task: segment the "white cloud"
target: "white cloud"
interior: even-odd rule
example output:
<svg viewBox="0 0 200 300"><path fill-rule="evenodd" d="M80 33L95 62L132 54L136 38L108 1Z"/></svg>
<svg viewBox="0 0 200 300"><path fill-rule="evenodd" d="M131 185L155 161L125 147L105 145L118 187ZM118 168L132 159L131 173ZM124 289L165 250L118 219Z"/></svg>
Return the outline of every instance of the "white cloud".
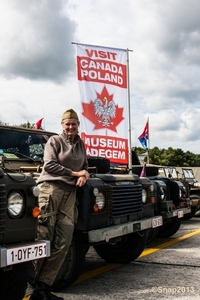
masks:
<svg viewBox="0 0 200 300"><path fill-rule="evenodd" d="M1 29L0 34L0 52L1 56L0 69L2 75L9 77L21 77L36 80L50 80L59 82L64 80L70 72L76 70L73 62L74 52L69 41L73 39L75 28L75 24L68 16L62 13L63 1L52 0L48 1L33 0L29 1L21 0L15 0L13 1L6 1L0 14L4 14L0 22Z"/></svg>

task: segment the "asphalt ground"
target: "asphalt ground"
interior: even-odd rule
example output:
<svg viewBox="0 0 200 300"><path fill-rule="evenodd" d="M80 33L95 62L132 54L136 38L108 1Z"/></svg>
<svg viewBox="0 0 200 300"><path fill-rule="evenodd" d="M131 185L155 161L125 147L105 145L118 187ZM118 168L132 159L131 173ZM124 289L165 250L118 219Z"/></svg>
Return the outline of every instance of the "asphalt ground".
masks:
<svg viewBox="0 0 200 300"><path fill-rule="evenodd" d="M139 299L143 300L146 299L150 300L157 299L179 299L186 300L200 299L200 221L200 217L198 216L187 221L183 221L179 231L172 237L165 239L158 238L147 247L138 259L131 263L126 265L116 264L109 264L102 260L91 247L87 254L84 274L80 276L76 283L70 287L56 294L67 300L87 299L88 300L119 300L129 299L134 300Z"/></svg>

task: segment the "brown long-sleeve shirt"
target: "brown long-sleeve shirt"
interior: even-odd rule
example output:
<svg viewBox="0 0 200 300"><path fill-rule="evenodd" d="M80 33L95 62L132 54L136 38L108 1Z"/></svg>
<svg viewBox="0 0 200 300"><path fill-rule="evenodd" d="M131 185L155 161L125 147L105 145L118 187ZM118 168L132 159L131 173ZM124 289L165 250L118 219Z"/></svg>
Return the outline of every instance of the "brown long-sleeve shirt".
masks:
<svg viewBox="0 0 200 300"><path fill-rule="evenodd" d="M79 135L76 136L72 144L68 138L64 131L62 134L58 135L51 136L47 142L45 146L44 157L44 164L42 172L38 180L38 184L45 181L50 181L61 188L65 190L75 190L77 177L70 176L72 171L79 171L84 169L87 170L88 168L87 158L84 144Z"/></svg>

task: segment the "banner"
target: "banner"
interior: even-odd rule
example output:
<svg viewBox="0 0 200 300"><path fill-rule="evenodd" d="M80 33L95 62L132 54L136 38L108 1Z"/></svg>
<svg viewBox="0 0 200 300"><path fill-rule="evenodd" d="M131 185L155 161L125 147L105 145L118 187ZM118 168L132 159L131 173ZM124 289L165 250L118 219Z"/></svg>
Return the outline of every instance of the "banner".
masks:
<svg viewBox="0 0 200 300"><path fill-rule="evenodd" d="M82 111L80 120L81 124L81 137L85 143L87 156L101 156L109 159L111 163L128 164L128 120L127 87L127 54L125 49L108 48L97 46L80 44L76 44L77 58L77 76L79 84Z"/></svg>

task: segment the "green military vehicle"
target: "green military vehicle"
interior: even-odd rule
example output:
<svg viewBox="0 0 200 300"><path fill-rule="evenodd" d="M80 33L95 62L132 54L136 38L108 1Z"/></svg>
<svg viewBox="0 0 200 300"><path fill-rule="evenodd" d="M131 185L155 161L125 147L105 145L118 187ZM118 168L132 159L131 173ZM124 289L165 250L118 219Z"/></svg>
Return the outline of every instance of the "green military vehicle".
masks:
<svg viewBox="0 0 200 300"><path fill-rule="evenodd" d="M93 246L98 255L109 263L129 263L139 257L146 245L149 229L158 227L162 225L162 216L158 215L154 215L154 206L153 202L155 190L155 183L147 179L143 185L138 175L132 174L110 174L110 162L104 158L88 157L90 177L85 186L78 189L77 194L77 202L79 215L75 229L72 243L62 267L53 285L54 290L59 290L72 284L79 276L83 271L86 254L90 246ZM14 172L20 172L20 179L29 177L34 186L42 169L43 163L43 155L45 144L48 139L53 133L41 130L36 130L17 127L0 126L0 133L1 137L0 148L2 151L2 165L9 173ZM25 208L29 211L29 205ZM27 226L25 222L24 228ZM15 227L17 231L17 225Z"/></svg>
<svg viewBox="0 0 200 300"><path fill-rule="evenodd" d="M154 191L154 215L162 216L163 220L163 224L156 228L149 230L149 235L147 240L147 244L153 241L154 238L158 236L163 237L169 237L175 234L179 230L183 217L191 213L191 204L190 199L187 195L186 189L183 183L178 181L174 181L167 177L159 175L159 168L154 166L146 166L146 176L140 177L142 185L147 179L155 184ZM117 167L112 167L112 173L126 173L129 171L123 166L119 166ZM143 167L138 165L132 165L132 172L140 176Z"/></svg>
<svg viewBox="0 0 200 300"><path fill-rule="evenodd" d="M50 245L49 241L37 241L37 218L39 213L38 202L39 189L35 181L31 175L20 172L18 167L22 162L25 163L32 158L30 158L20 152L20 148L14 147L18 144L21 148L23 141L28 147L28 133L18 129L19 135L16 135L12 127L4 126L0 126L0 299L14 300L20 300L23 298L27 284L27 269L28 263L32 260L39 259L50 255Z"/></svg>
<svg viewBox="0 0 200 300"><path fill-rule="evenodd" d="M163 167L159 170L164 172L166 176L173 180L182 182L185 187L187 195L190 199L191 203L191 212L187 214L182 217L186 220L188 220L192 218L200 209L200 184L195 178L192 168L181 168L181 172L175 167Z"/></svg>
<svg viewBox="0 0 200 300"><path fill-rule="evenodd" d="M161 237L169 237L175 234L179 229L181 224L181 220L186 216L191 213L191 203L184 184L177 180L173 180L165 174L159 174L159 166L149 165L145 165L145 174L140 179L142 183L148 179L155 184L154 214L154 215L158 215L163 217L163 225L153 229L149 230L150 231L147 242L148 244L158 235ZM138 156L134 149L132 152L132 161L133 163L131 172L141 177L142 171L144 166L140 164ZM116 174L118 173L125 174L129 172L127 166L111 165L111 172Z"/></svg>

